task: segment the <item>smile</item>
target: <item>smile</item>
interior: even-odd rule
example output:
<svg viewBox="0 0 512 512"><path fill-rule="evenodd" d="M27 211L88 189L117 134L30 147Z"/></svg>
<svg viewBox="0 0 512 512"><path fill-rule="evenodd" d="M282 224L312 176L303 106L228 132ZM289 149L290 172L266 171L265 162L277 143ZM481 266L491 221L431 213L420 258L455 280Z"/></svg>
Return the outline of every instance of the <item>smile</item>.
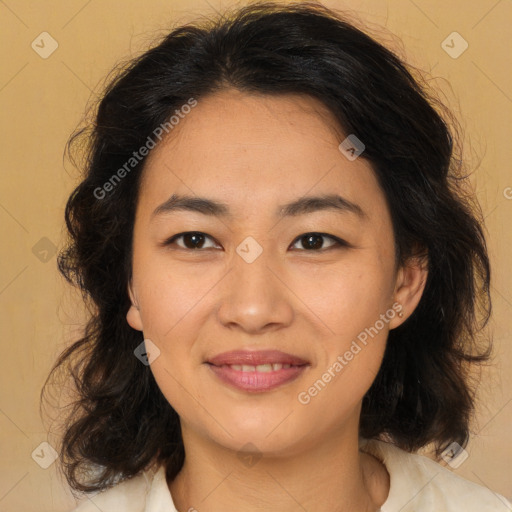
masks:
<svg viewBox="0 0 512 512"><path fill-rule="evenodd" d="M289 364L275 363L270 364L263 364L255 366L253 365L239 365L235 364L229 365L222 365L227 366L233 370L245 372L261 372L266 373L283 369L289 368L294 365Z"/></svg>
<svg viewBox="0 0 512 512"><path fill-rule="evenodd" d="M214 377L230 387L245 392L256 393L267 392L289 383L297 379L309 366L308 364L301 365L297 365L278 363L268 363L259 365L236 365L238 364L216 366L212 364L207 365L213 373Z"/></svg>

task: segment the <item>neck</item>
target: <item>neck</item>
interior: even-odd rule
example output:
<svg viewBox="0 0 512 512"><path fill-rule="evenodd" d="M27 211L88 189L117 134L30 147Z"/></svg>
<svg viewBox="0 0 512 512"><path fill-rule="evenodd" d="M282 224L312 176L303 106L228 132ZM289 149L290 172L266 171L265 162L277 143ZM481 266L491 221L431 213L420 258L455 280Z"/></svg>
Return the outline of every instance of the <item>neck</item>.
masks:
<svg viewBox="0 0 512 512"><path fill-rule="evenodd" d="M377 512L386 499L389 491L389 476L383 464L371 455L359 451L357 429L354 435L337 435L335 439L281 455L266 453L249 455L227 449L184 428L182 431L186 454L184 466L175 479L168 484L175 505L179 512L223 512L227 510L243 510L247 512L295 512L302 509L311 512Z"/></svg>

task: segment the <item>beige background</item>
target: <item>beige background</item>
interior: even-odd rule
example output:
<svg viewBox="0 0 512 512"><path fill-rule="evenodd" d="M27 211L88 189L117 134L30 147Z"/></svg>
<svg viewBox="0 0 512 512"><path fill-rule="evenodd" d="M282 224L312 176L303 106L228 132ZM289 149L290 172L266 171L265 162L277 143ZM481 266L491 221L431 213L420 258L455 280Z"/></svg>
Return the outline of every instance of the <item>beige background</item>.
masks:
<svg viewBox="0 0 512 512"><path fill-rule="evenodd" d="M0 424L1 440L0 485L0 512L58 512L72 509L75 502L58 475L56 463L43 470L30 455L34 452L48 456L48 449L38 445L51 439L39 414L39 393L48 371L81 319L81 313L57 272L54 250L63 244L63 208L77 176L69 162L63 162L63 150L67 139L82 117L89 98L100 90L101 81L114 64L144 49L172 23L180 23L201 14L208 14L233 2L158 0L142 2L119 0L57 0L46 2L0 0L0 30L3 52L0 80L1 135L3 159L0 194L0 223L5 241L1 249L0 296L2 355L0 373ZM351 11L376 30L378 25L386 26L389 33L380 33L383 41L392 41L392 33L401 38L409 62L430 72L466 129L466 154L475 170L473 181L486 217L494 275L494 315L491 327L495 334L496 360L483 378L475 433L468 448L469 458L455 471L512 499L512 480L510 476L512 400L512 351L510 318L512 314L512 272L509 264L512 245L512 220L511 125L512 100L510 34L512 3L507 1L381 0L325 1L326 5ZM455 30L470 44L467 50L456 60L448 55L440 44ZM48 32L58 43L58 49L45 60L30 45L43 32Z"/></svg>

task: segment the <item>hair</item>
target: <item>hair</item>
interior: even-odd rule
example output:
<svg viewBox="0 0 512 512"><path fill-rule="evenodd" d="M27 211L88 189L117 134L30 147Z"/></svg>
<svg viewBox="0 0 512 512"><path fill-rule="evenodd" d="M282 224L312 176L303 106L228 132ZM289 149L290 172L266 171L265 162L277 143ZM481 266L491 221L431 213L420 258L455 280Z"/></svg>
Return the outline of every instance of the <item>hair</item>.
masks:
<svg viewBox="0 0 512 512"><path fill-rule="evenodd" d="M83 178L69 196L64 213L69 240L58 256L58 268L67 281L80 289L85 304L93 304L82 336L61 353L43 387L41 398L52 374L61 367L72 377L77 393L66 421L59 454L70 487L84 492L102 490L153 465L165 464L168 479L175 478L185 458L178 415L162 394L149 368L134 357L134 350L142 341L141 333L127 325L126 314L131 304L127 289L132 273L132 237L139 186L145 158L100 200L95 193L169 117L192 97L198 100L231 87L243 92L271 95L301 93L325 104L346 134L354 134L366 144L362 157L371 163L390 209L398 264L405 265L413 258L421 258L429 268L425 288L417 308L403 324L390 331L381 368L363 399L359 430L361 438L387 439L411 453L433 442L437 454L454 441L466 447L476 396L471 370L491 357L491 335L480 336L491 315L490 269L479 205L469 189L458 140L459 128L452 114L428 89L412 67L340 14L315 2L285 4L261 2L228 11L217 18L176 27L154 46L115 72L98 103L94 121L71 136L66 149L86 140Z"/></svg>

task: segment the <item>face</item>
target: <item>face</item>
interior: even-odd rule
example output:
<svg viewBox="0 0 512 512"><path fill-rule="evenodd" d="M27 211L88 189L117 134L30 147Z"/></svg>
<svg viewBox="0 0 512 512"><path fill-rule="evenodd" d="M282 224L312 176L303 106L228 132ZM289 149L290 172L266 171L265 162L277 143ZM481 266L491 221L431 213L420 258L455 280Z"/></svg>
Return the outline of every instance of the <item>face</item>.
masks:
<svg viewBox="0 0 512 512"><path fill-rule="evenodd" d="M161 351L150 367L163 394L180 416L183 430L235 450L250 442L263 452L285 455L311 446L335 433L357 428L361 401L380 368L388 332L404 321L418 302L425 276L413 270L395 269L393 227L385 199L370 164L361 157L351 161L337 148L344 137L327 111L315 99L297 95L275 97L247 94L230 90L202 98L146 159L137 207L133 241L133 276L128 289L133 304L127 315L128 323ZM397 317L401 307L405 318Z"/></svg>

